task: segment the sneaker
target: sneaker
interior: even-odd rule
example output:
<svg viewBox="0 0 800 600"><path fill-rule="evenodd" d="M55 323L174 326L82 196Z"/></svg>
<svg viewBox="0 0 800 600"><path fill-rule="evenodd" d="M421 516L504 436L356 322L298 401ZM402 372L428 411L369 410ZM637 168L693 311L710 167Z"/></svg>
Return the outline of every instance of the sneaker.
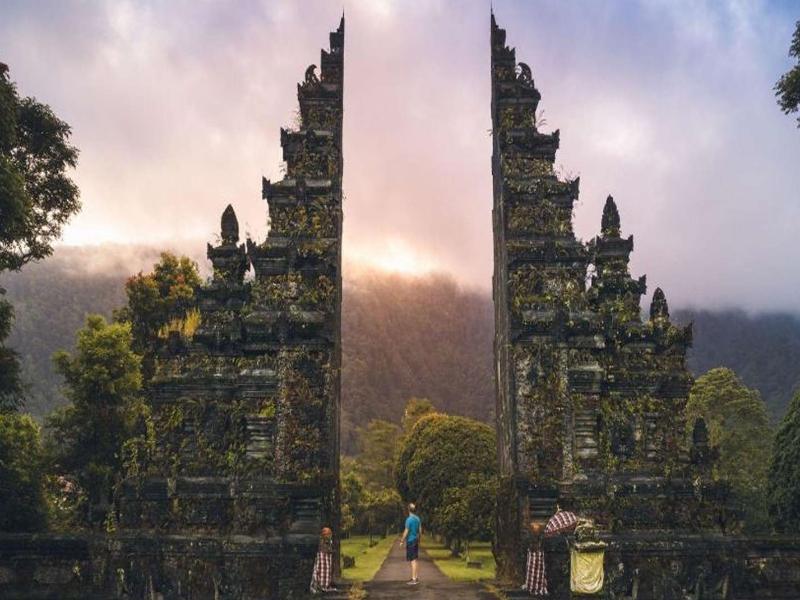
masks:
<svg viewBox="0 0 800 600"><path fill-rule="evenodd" d="M418 584L418 580L416 579L412 579L407 582L407 585L416 585Z"/></svg>

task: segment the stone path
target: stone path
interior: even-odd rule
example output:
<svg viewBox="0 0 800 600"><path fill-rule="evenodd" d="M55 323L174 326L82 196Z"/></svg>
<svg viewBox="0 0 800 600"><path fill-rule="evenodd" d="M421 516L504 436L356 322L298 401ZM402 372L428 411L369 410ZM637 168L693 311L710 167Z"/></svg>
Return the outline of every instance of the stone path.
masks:
<svg viewBox="0 0 800 600"><path fill-rule="evenodd" d="M410 566L405 560L405 548L395 541L390 552L373 580L365 585L368 600L495 600L495 596L486 591L480 584L451 582L439 569L428 555L421 548L418 566L419 584L415 586L407 585L410 575Z"/></svg>

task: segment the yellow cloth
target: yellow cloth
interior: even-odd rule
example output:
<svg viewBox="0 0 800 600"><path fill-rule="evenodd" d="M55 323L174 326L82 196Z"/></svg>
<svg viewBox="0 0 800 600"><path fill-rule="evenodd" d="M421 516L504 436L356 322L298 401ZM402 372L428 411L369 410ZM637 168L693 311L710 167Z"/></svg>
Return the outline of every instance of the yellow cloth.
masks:
<svg viewBox="0 0 800 600"><path fill-rule="evenodd" d="M571 551L571 576L570 583L572 592L587 594L599 593L602 589L604 580L604 551L580 551L573 549Z"/></svg>

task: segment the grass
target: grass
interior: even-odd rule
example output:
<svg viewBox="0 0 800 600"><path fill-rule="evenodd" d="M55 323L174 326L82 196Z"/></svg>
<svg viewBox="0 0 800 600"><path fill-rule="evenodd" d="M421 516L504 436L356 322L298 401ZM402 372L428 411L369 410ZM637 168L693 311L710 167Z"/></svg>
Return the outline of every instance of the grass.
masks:
<svg viewBox="0 0 800 600"><path fill-rule="evenodd" d="M396 541L396 537L389 536L385 538L373 537L377 542L373 547L369 547L369 536L352 536L341 541L341 553L355 558L355 567L342 570L342 576L349 581L370 581L378 570L388 554L393 542Z"/></svg>
<svg viewBox="0 0 800 600"><path fill-rule="evenodd" d="M491 550L491 544L487 542L474 542L470 544L469 557L471 561L480 561L482 564L481 568L468 567L465 554L460 557L453 557L449 549L440 542L429 538L423 545L424 549L433 560L438 568L450 579L456 581L473 581L490 580L495 578L495 562Z"/></svg>

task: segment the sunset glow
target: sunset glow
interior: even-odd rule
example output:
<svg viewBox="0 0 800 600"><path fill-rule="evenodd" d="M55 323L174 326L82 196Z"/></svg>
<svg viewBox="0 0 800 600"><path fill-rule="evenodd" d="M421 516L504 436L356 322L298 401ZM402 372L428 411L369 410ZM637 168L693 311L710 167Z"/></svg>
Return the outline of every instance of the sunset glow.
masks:
<svg viewBox="0 0 800 600"><path fill-rule="evenodd" d="M266 206L260 196L261 177L281 178L280 127L292 124L298 82L344 8L348 23L344 106L344 260L394 272L415 273L444 269L461 283L489 290L492 274L490 94L488 55L489 3L448 0L345 0L337 4L325 0L206 3L60 2L47 0L6 4L0 26L3 56L21 90L45 101L72 126L74 142L81 152L75 177L84 207L65 228L64 243L171 244L186 239L186 253L214 239L223 207L233 204L244 233L258 241L266 237ZM623 234L636 236L631 271L670 291L671 302L767 309L795 307L800 288L797 278L775 276L794 271L795 223L800 222L800 139L792 119L777 109L773 84L791 65L787 49L797 15L791 2L582 2L494 0L493 10L501 22L514 24L514 44L528 62L542 97L543 131L561 130L557 171L582 178L574 218L576 234L585 241L597 235L603 200L611 193L619 206Z"/></svg>
<svg viewBox="0 0 800 600"><path fill-rule="evenodd" d="M348 254L348 258L355 268L370 268L387 272L415 276L423 275L441 269L432 257L421 254L404 241L397 239L390 239L383 245L376 248L372 252L355 250Z"/></svg>

